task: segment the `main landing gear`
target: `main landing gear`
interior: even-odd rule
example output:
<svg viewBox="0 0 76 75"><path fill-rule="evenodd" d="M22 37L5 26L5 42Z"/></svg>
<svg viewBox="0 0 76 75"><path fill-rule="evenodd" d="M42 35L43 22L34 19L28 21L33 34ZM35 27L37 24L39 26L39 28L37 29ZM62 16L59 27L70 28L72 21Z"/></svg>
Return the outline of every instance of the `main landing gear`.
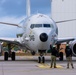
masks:
<svg viewBox="0 0 76 75"><path fill-rule="evenodd" d="M47 50L39 50L40 56L38 58L38 63L45 63L45 59L44 54L46 51Z"/></svg>
<svg viewBox="0 0 76 75"><path fill-rule="evenodd" d="M9 52L5 52L4 55L4 60L7 61L8 61L8 58L11 57L12 60L15 61L15 52L13 52L12 51L11 56L9 56Z"/></svg>
<svg viewBox="0 0 76 75"><path fill-rule="evenodd" d="M12 60L15 61L15 52L11 52L11 44L8 44L8 52L5 52L4 55L4 60L7 61L8 61L8 59L10 56Z"/></svg>

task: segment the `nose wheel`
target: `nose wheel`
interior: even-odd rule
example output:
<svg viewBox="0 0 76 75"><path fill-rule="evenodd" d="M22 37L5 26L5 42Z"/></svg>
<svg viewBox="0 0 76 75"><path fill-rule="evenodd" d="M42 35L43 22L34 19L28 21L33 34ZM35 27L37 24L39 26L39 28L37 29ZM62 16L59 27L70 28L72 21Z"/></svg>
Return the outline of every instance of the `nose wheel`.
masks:
<svg viewBox="0 0 76 75"><path fill-rule="evenodd" d="M39 51L40 55L38 58L38 63L45 63L45 59L44 54L46 51L41 50Z"/></svg>
<svg viewBox="0 0 76 75"><path fill-rule="evenodd" d="M39 56L38 59L38 63L45 63L45 57L43 56Z"/></svg>

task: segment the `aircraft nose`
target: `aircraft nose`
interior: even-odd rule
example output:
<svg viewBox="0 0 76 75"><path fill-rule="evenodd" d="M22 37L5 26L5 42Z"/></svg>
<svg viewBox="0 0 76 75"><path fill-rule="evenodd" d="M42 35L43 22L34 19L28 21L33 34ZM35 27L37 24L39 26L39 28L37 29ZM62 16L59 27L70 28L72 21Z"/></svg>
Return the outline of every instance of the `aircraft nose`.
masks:
<svg viewBox="0 0 76 75"><path fill-rule="evenodd" d="M48 39L48 35L46 33L42 33L41 35L40 33L40 39L42 42L46 42Z"/></svg>

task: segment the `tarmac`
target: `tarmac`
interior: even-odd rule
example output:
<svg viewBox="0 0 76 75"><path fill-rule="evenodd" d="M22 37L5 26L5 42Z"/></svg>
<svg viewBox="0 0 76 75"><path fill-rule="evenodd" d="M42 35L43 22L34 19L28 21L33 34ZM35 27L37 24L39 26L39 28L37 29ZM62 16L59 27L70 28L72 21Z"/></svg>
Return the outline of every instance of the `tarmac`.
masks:
<svg viewBox="0 0 76 75"><path fill-rule="evenodd" d="M50 56L45 56L46 61L45 64L41 64L43 63L39 64L37 61L38 57L36 56L16 56L16 61L11 61L10 57L8 61L4 61L3 59L5 58L2 56L0 58L0 75L76 75L76 57L73 57L73 59L74 69L71 68L71 65L69 69L65 68L68 66L66 66L67 62L65 57L63 61L59 61L57 57L57 68L50 68L50 62L51 64Z"/></svg>

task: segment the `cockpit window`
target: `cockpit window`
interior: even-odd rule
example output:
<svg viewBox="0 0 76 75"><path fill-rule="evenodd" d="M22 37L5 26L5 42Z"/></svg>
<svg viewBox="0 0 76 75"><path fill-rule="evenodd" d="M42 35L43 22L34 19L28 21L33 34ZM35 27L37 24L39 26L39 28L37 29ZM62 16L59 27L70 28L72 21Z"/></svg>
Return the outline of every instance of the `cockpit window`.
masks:
<svg viewBox="0 0 76 75"><path fill-rule="evenodd" d="M43 24L43 27L51 27L50 24Z"/></svg>
<svg viewBox="0 0 76 75"><path fill-rule="evenodd" d="M42 24L31 24L30 28L33 28L31 29L36 28L42 27Z"/></svg>
<svg viewBox="0 0 76 75"><path fill-rule="evenodd" d="M33 23L30 27L32 30L34 28L34 24Z"/></svg>
<svg viewBox="0 0 76 75"><path fill-rule="evenodd" d="M38 27L42 27L42 24L36 24L33 26Z"/></svg>
<svg viewBox="0 0 76 75"><path fill-rule="evenodd" d="M30 28L33 29L34 28L38 28L40 27L49 28L54 26L51 24L31 24Z"/></svg>

